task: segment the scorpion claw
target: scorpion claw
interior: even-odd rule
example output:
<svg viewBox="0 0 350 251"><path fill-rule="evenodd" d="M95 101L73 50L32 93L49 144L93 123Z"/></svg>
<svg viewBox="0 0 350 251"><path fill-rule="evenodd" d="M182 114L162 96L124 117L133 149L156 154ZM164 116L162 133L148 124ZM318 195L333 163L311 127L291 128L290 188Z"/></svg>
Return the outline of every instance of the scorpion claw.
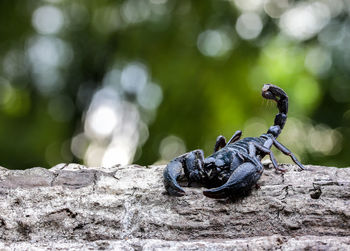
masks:
<svg viewBox="0 0 350 251"><path fill-rule="evenodd" d="M176 160L174 160L169 163L166 167L163 174L163 182L166 189L169 195L176 196L181 197L179 196L184 196L186 192L183 188L181 188L177 182L177 178L179 177L182 172L182 163Z"/></svg>
<svg viewBox="0 0 350 251"><path fill-rule="evenodd" d="M204 190L203 193L206 197L217 199L222 199L227 197L228 196L227 192L228 192L227 190L221 187L217 187L219 188L208 189L210 190Z"/></svg>
<svg viewBox="0 0 350 251"><path fill-rule="evenodd" d="M250 162L246 162L239 166L235 171L229 178L226 183L219 187L203 191L204 195L211 198L220 199L225 198L229 196L234 197L239 197L251 189L251 187L255 184L262 174L257 166Z"/></svg>

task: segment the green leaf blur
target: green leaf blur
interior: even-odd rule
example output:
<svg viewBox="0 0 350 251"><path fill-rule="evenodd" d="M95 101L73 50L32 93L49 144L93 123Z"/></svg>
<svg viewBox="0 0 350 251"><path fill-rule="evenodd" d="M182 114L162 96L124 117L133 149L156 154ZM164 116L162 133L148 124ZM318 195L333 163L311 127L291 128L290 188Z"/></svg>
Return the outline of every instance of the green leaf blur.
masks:
<svg viewBox="0 0 350 251"><path fill-rule="evenodd" d="M144 165L166 162L177 155L201 147L207 155L211 153L218 135L223 135L228 138L237 130L243 130L243 136L258 136L267 130L277 112L275 105L262 99L260 92L264 83L272 83L281 86L289 95L290 105L287 124L280 137L280 141L287 146L306 164L348 166L350 145L346 142L350 135L350 42L349 23L350 4L342 0L305 2L282 0L256 1L232 0L218 1L132 0L118 1L44 0L0 1L0 165L14 169L23 169L35 166L49 167L62 162L79 162L89 166L137 163ZM290 162L290 159L276 152L278 162Z"/></svg>

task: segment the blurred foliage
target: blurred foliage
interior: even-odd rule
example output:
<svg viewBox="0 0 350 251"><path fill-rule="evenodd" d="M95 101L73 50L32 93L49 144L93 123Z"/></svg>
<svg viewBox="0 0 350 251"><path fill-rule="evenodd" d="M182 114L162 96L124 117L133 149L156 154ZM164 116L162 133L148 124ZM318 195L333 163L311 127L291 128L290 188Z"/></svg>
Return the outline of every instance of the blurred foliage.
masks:
<svg viewBox="0 0 350 251"><path fill-rule="evenodd" d="M134 163L144 164L162 163L181 153L198 148L204 149L206 154L211 154L217 136L221 134L228 138L240 128L245 136L260 136L270 126L277 111L275 105L264 101L260 94L262 85L269 82L284 87L290 98L289 119L279 141L288 146L305 163L339 166L348 166L350 145L347 141L350 135L350 18L350 0L291 1L287 0L229 0L225 1L137 0L114 1L50 0L42 1L14 0L0 2L0 133L0 163L8 168L21 169L37 166L49 167L62 162L80 162L90 165L107 165ZM288 158L278 153L279 162L291 162Z"/></svg>

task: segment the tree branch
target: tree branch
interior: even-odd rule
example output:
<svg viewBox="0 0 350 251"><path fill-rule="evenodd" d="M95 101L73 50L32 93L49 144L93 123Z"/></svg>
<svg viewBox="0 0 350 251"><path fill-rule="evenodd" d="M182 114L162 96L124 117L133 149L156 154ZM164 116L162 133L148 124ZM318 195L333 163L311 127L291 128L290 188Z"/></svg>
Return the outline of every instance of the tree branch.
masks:
<svg viewBox="0 0 350 251"><path fill-rule="evenodd" d="M333 167L307 166L308 170L300 171L296 166L284 165L288 172L281 174L270 168L266 168L259 182L260 188L254 189L250 195L234 203L227 200L213 200L202 195L202 188L185 188L187 194L181 198L165 195L162 180L162 172L165 166L152 166L148 168L135 165L126 167L98 168L94 169L74 164L55 166L49 170L42 168L34 168L22 171L0 168L0 246L20 249L50 247L66 249L73 248L98 248L102 245L105 249L122 248L164 248L173 247L179 250L195 248L202 249L229 249L233 247L245 249L267 249L280 248L301 249L309 247L316 248L350 248L350 168L337 169Z"/></svg>

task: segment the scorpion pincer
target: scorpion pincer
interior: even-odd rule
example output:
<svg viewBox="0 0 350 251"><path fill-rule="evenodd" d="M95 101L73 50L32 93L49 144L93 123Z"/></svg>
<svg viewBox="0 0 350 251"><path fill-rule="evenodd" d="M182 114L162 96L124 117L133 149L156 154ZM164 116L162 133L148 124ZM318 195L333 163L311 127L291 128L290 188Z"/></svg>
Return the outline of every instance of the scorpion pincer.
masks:
<svg viewBox="0 0 350 251"><path fill-rule="evenodd" d="M177 157L169 162L164 171L164 183L167 194L175 196L181 196L185 195L185 190L178 184L177 180L183 172L188 180L189 186L193 181L209 189L202 192L205 196L217 199L229 197L234 198L247 194L257 182L261 176L264 168L261 160L268 154L275 169L282 172L287 171L279 166L271 150L272 144L284 154L290 156L295 163L303 170L304 166L299 162L292 152L279 142L278 143L277 138L281 132L287 120L288 104L288 96L282 89L277 86L270 84L265 84L262 89L262 96L266 99L270 99L276 101L279 112L275 117L274 125L269 128L267 132L259 137L248 137L241 139L242 132L237 130L227 143L224 136L218 136L216 142L213 154L205 158L202 150L196 150L189 152Z"/></svg>

